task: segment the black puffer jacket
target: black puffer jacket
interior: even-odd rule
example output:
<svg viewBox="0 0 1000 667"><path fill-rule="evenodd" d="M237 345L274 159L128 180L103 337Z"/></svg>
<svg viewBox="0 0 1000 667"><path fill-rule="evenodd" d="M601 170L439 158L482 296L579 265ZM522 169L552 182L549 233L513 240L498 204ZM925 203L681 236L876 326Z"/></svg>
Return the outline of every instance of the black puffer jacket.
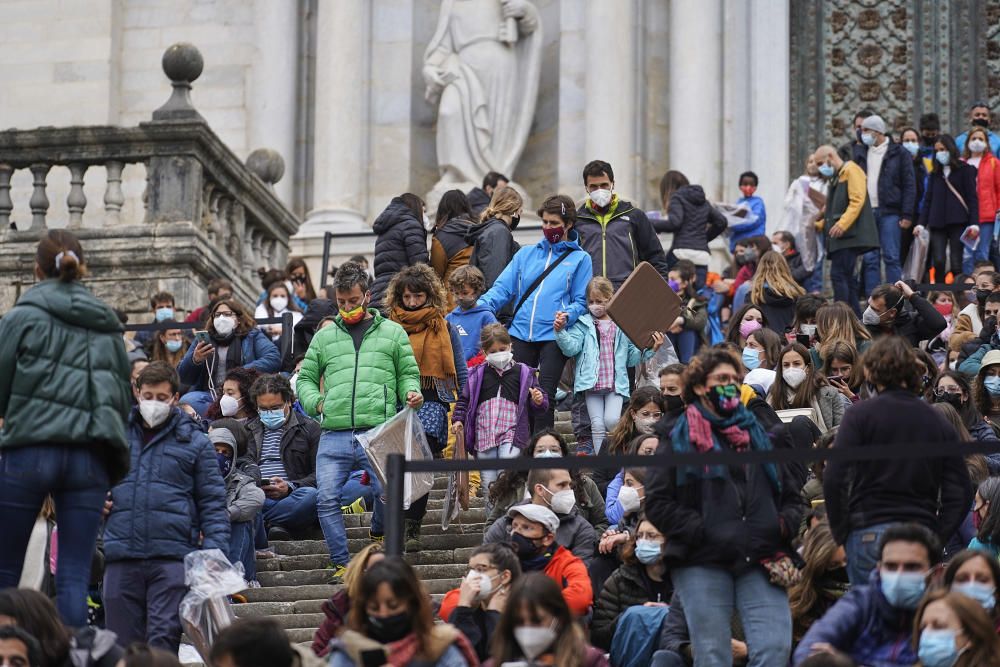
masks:
<svg viewBox="0 0 1000 667"><path fill-rule="evenodd" d="M677 190L670 199L667 219L658 224L658 231L668 232L674 234L670 251L677 249L687 249L708 252L709 248L708 243L726 229L727 221L706 198L703 188L699 185L688 185Z"/></svg>
<svg viewBox="0 0 1000 667"><path fill-rule="evenodd" d="M647 602L669 603L673 594L669 574L665 572L663 576L663 582L654 582L643 572L644 566L638 563L623 563L605 582L594 610L591 628L592 643L599 648L610 649L612 639L616 630L618 617L630 607L643 605Z"/></svg>
<svg viewBox="0 0 1000 667"><path fill-rule="evenodd" d="M470 227L465 237L466 243L473 248L469 263L482 271L485 279L485 289L489 290L495 281L511 261L519 246L514 240L511 231L505 222L497 218L491 218L479 224L475 224Z"/></svg>
<svg viewBox="0 0 1000 667"><path fill-rule="evenodd" d="M775 556L779 552L792 553L789 541L798 529L804 507L797 478L789 467L778 465L781 492L773 487L761 465L730 467L727 478L692 479L681 485L677 484L676 467L654 467L646 486L646 516L666 536L665 561L671 568L691 565L716 566L738 575L758 565L762 559ZM662 430L658 424L661 441L658 453L672 450L671 441L662 439Z"/></svg>
<svg viewBox="0 0 1000 667"><path fill-rule="evenodd" d="M402 268L420 263L428 264L429 256L425 231L422 223L399 197L395 197L373 223L373 229L377 235L374 252L374 272L375 278L372 290L372 307L380 307L389 282L392 276Z"/></svg>
<svg viewBox="0 0 1000 667"><path fill-rule="evenodd" d="M769 287L765 286L762 303L753 303L765 317L769 328L783 337L786 330L790 327L795 315L795 299L774 293Z"/></svg>

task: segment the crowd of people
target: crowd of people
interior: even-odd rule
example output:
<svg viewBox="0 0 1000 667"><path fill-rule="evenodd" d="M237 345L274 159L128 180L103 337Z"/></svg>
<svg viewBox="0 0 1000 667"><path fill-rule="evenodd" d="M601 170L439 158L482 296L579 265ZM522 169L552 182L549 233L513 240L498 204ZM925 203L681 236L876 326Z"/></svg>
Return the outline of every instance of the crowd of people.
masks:
<svg viewBox="0 0 1000 667"><path fill-rule="evenodd" d="M354 257L331 272L331 285L317 292L303 260L264 270L256 303L243 303L225 276L208 284L209 304L185 314L167 291L149 297L151 329L124 336L121 316L87 290L85 249L69 230L49 230L36 248L36 284L0 321L0 497L6 540L0 555L0 661L21 665L108 664L174 664L182 633L179 604L186 591L184 556L218 548L255 588L257 559L275 557L269 542L323 535L329 552L329 581L343 586L323 606L325 619L309 651L290 644L273 620L241 619L216 638L210 656L215 666L300 665L639 665L1000 665L996 596L1000 575L1000 377L1000 276L996 262L993 140L976 105L970 131L953 140L930 114L895 140L882 117L858 113L856 142L818 147L788 191L779 228L769 236L756 173L740 173L735 204L715 205L679 171L666 172L660 184L662 210L645 212L616 193L613 165L595 159L582 169L583 200L555 193L539 205L540 237L522 248L513 240L525 203L503 174L491 173L474 192L447 191L434 212L412 192L395 197L375 221L375 258ZM516 457L552 459L548 468L470 474L469 493L485 498L487 525L459 586L434 605L407 558L383 553L384 490L358 435L387 423L405 409L414 411L434 457L451 458L457 447L481 463ZM608 313L609 303L640 262L649 262L681 300L672 325L637 345ZM941 445L930 458L783 464L781 451L832 447L844 450L898 443ZM775 452L772 463L674 466L666 453ZM559 467L560 457L649 455L650 467L602 464L580 473ZM405 551L419 552L429 493L405 509ZM368 546L351 556L343 516L371 511ZM709 244L721 235L733 261L719 273ZM553 426L557 408L572 414L573 445ZM997 442L997 454L965 454L962 442ZM293 331L260 322L290 313ZM823 295L825 259L834 298ZM665 251L657 232L673 234Z"/></svg>

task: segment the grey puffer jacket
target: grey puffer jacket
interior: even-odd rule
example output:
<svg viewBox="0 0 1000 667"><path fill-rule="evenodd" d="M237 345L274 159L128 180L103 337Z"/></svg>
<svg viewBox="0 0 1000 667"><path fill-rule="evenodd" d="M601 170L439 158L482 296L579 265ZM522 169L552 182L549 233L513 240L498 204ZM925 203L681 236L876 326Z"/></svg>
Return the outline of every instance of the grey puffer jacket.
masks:
<svg viewBox="0 0 1000 667"><path fill-rule="evenodd" d="M233 464L225 478L227 509L228 516L231 523L239 523L252 521L263 507L265 495L262 489L258 487L255 479L249 475L240 471L236 465L236 453L234 448L227 443L219 443L229 448L233 460Z"/></svg>
<svg viewBox="0 0 1000 667"><path fill-rule="evenodd" d="M687 185L677 190L670 199L667 219L659 224L660 229L674 234L670 252L676 249L686 249L709 252L708 243L725 230L727 226L726 218L707 200L703 188L699 185Z"/></svg>

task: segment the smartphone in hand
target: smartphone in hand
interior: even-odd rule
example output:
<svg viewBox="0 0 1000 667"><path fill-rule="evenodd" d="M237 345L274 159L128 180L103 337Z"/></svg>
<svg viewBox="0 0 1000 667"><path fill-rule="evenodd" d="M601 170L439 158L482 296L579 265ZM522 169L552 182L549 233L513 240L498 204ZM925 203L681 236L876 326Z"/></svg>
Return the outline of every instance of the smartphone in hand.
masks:
<svg viewBox="0 0 1000 667"><path fill-rule="evenodd" d="M203 330L198 330L194 332L194 337L196 344L203 343L208 345L212 345L211 339L207 331Z"/></svg>

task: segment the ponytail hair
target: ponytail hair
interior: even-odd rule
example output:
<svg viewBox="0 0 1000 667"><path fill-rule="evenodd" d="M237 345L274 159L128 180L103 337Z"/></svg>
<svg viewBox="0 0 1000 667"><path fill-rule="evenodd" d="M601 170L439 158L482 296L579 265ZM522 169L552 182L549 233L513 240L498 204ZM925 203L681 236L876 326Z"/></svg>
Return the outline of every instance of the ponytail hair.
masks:
<svg viewBox="0 0 1000 667"><path fill-rule="evenodd" d="M86 271L83 260L83 250L76 236L70 232L63 229L54 229L47 232L46 236L41 239L36 250L36 261L39 269L46 278L58 279L62 282L68 283L86 276Z"/></svg>

